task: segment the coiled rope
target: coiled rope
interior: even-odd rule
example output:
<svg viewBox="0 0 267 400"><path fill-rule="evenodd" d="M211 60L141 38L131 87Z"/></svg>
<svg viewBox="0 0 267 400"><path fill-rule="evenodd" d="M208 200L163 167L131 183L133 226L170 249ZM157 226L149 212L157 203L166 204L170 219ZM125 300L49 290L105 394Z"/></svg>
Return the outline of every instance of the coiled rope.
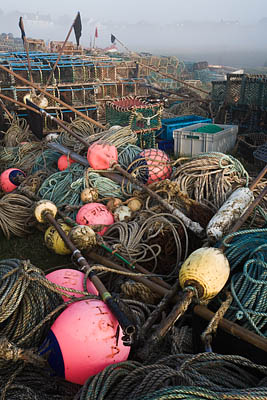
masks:
<svg viewBox="0 0 267 400"><path fill-rule="evenodd" d="M81 205L80 195L82 191L86 187L85 172L85 168L82 166L75 163L65 170L57 172L49 176L43 183L38 192L38 194L41 198L50 200L60 207L66 204L69 205Z"/></svg>
<svg viewBox="0 0 267 400"><path fill-rule="evenodd" d="M87 169L85 176L86 182L87 187L91 187L97 189L99 196L100 200L101 198L114 197L126 200L125 199L125 197L122 192L121 187L120 185L110 179L106 177L101 176L100 174L95 171L90 170L92 169Z"/></svg>
<svg viewBox="0 0 267 400"><path fill-rule="evenodd" d="M80 118L78 118L74 120L68 125L68 128L78 135L81 138L87 140L87 139L90 135L94 135L94 128L92 124L91 123ZM61 144L65 146L69 149L79 153L84 147L84 145L75 138L75 137L65 131L60 134L59 139L58 139Z"/></svg>
<svg viewBox="0 0 267 400"><path fill-rule="evenodd" d="M229 261L232 271L239 266L243 266L242 272L235 273L232 277L230 285L233 301L226 314L226 318L239 323L246 328L254 331L261 336L267 336L267 306L266 302L267 290L267 229L251 230L241 231L227 236L223 242L226 246L225 254ZM230 244L226 244L229 238L233 238Z"/></svg>
<svg viewBox="0 0 267 400"><path fill-rule="evenodd" d="M42 368L38 366L25 365L18 369L14 375L5 374L0 370L0 386L1 400L72 400L79 389L79 385L73 384L62 379L54 376L53 372L46 365L46 368Z"/></svg>
<svg viewBox="0 0 267 400"><path fill-rule="evenodd" d="M238 160L231 156L216 152L214 153L204 153L199 155L188 161L188 159L178 159L176 163L184 162L182 165L178 166L173 174L172 178L178 185L182 191L189 195L189 197L201 203L208 204L210 203L218 209L225 201L237 186L248 186L249 180L249 175L242 165Z"/></svg>
<svg viewBox="0 0 267 400"><path fill-rule="evenodd" d="M9 193L11 194L4 195L0 200L0 228L6 238L10 239L11 235L22 237L32 231L32 226L34 219L32 209L33 202L24 195Z"/></svg>
<svg viewBox="0 0 267 400"><path fill-rule="evenodd" d="M236 390L224 391L217 392L200 387L190 386L192 387L177 386L163 389L147 395L139 397L139 398L135 400L168 400L172 399L191 400L252 400L266 400L267 392L266 388L252 388L240 390Z"/></svg>
<svg viewBox="0 0 267 400"><path fill-rule="evenodd" d="M151 272L155 272L158 262L158 258L163 248L156 241L157 237L163 232L168 230L171 234L173 239L172 244L174 243L176 252L175 265L166 276L171 276L176 273L182 257L186 258L188 249L188 239L186 229L181 221L177 218L166 213L162 213L149 216L139 223L137 221L123 222L116 222L107 230L104 236L104 240L115 250L117 250L120 254L134 263L146 262L153 261L153 266ZM183 234L183 243L176 229L178 225L181 227Z"/></svg>
<svg viewBox="0 0 267 400"><path fill-rule="evenodd" d="M30 173L32 166L35 162L36 158L40 156L43 150L43 144L40 142L34 142L30 143L28 142L20 145L16 147L4 147L0 150L0 154L1 168L3 170L11 167L16 168L22 169L26 174Z"/></svg>
<svg viewBox="0 0 267 400"><path fill-rule="evenodd" d="M127 145L120 146L118 149L118 161L119 165L126 169L127 169L129 165L133 162L134 158L143 150L141 148L135 145L131 144L127 144Z"/></svg>
<svg viewBox="0 0 267 400"><path fill-rule="evenodd" d="M31 173L34 173L40 170L44 170L50 173L56 172L58 171L57 162L61 155L61 154L52 150L49 149L44 151L37 157L32 166Z"/></svg>
<svg viewBox="0 0 267 400"><path fill-rule="evenodd" d="M8 129L5 133L4 138L4 143L6 147L14 147L18 146L21 142L26 141L31 138L33 138L33 136L29 131L29 127L27 121L23 118L19 118L15 116L14 117Z"/></svg>
<svg viewBox="0 0 267 400"><path fill-rule="evenodd" d="M202 390L207 393L210 391L224 391L231 390L237 393L243 390L260 385L262 380L267 377L267 367L255 364L243 357L226 355L220 355L213 353L202 353L195 355L190 355L180 354L167 357L159 360L156 364L150 365L143 365L138 362L132 361L128 361L109 366L95 376L88 379L88 380L74 400L121 400L125 399L130 400L142 399L149 395L153 398L153 393L160 389L169 391L177 389L175 386L187 386L189 389L183 388L181 389L189 392L193 389L196 394ZM261 388L254 390L263 393L267 394L267 388Z"/></svg>

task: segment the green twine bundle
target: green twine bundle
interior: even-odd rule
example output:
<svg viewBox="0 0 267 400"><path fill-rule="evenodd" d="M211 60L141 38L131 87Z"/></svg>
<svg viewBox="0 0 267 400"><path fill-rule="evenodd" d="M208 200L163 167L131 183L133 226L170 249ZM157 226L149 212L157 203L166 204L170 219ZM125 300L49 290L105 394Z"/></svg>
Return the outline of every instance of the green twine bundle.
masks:
<svg viewBox="0 0 267 400"><path fill-rule="evenodd" d="M114 197L119 198L125 200L125 197L121 189L121 186L110 179L102 176L99 173L95 172L91 172L87 171L86 175L87 179L87 182L89 186L97 189L99 196L100 200L101 198Z"/></svg>
<svg viewBox="0 0 267 400"><path fill-rule="evenodd" d="M64 205L76 205L74 206L83 205L80 199L80 195L82 191L86 186L85 173L85 167L75 163L65 170L57 172L51 175L44 181L39 190L38 194L41 198L50 200L55 203L58 208Z"/></svg>
<svg viewBox="0 0 267 400"><path fill-rule="evenodd" d="M30 173L32 166L39 155L41 155L42 151L43 144L39 142L35 142L31 143L28 142L16 147L3 147L0 151L0 158L1 164L0 169L3 170L9 168L18 168L23 170L27 175Z"/></svg>
<svg viewBox="0 0 267 400"><path fill-rule="evenodd" d="M52 150L48 149L41 153L36 159L33 164L31 172L32 174L40 170L45 170L50 172L54 172L58 171L57 164L58 159L60 158L61 154Z"/></svg>
<svg viewBox="0 0 267 400"><path fill-rule="evenodd" d="M132 163L135 158L142 150L141 148L135 145L131 144L127 144L118 148L118 161L119 165L126 169L127 169L130 164Z"/></svg>

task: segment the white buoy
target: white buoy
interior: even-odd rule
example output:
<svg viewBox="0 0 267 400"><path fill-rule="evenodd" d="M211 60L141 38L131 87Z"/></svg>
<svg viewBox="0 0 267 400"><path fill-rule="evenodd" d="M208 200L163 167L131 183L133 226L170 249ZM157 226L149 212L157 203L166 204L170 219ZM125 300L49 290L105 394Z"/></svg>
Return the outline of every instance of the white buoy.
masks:
<svg viewBox="0 0 267 400"><path fill-rule="evenodd" d="M228 233L231 227L244 213L253 201L254 197L253 192L248 188L241 187L234 191L227 200L209 222L206 231L208 238L212 241L217 241L221 239L224 235Z"/></svg>

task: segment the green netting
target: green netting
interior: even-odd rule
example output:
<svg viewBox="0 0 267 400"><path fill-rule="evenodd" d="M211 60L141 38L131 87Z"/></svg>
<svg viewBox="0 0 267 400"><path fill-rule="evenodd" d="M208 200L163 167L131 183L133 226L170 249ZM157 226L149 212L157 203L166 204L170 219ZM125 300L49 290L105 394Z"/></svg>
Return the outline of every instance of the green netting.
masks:
<svg viewBox="0 0 267 400"><path fill-rule="evenodd" d="M138 134L137 146L138 146L143 149L155 148L156 147L156 143L155 132L153 131L151 132L150 132Z"/></svg>
<svg viewBox="0 0 267 400"><path fill-rule="evenodd" d="M191 132L207 133L211 134L221 132L219 131L224 131L222 130L224 129L216 125L210 124L206 125L205 125L194 130Z"/></svg>
<svg viewBox="0 0 267 400"><path fill-rule="evenodd" d="M131 130L135 132L143 132L160 129L161 125L161 106L154 106L150 108L135 108L129 111L129 110L125 111L114 108L110 105L106 105L106 120L111 126L115 125L126 126L130 126Z"/></svg>

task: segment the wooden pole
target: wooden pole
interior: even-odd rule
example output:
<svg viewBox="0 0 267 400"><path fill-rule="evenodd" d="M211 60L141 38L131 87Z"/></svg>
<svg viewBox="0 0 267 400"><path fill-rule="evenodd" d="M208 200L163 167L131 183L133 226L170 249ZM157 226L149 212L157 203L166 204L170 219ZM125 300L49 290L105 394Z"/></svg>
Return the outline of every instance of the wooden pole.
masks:
<svg viewBox="0 0 267 400"><path fill-rule="evenodd" d="M0 65L0 68L6 72L12 75L19 80L20 80L27 85L38 90L46 96L50 98L60 104L64 107L72 111L84 119L98 127L104 130L105 128L102 124L89 117L81 112L77 110L73 107L67 104L60 99L54 96L48 92L41 88L36 85L35 83L31 82L17 74L13 71L9 69L2 65Z"/></svg>
<svg viewBox="0 0 267 400"><path fill-rule="evenodd" d="M26 35L26 33L23 39L23 43L25 51L26 51L27 57L28 68L30 76L30 81L33 83L32 71L31 66L29 54L29 47L27 38ZM20 25L24 32L25 33L25 32L23 20L21 16L20 19Z"/></svg>
<svg viewBox="0 0 267 400"><path fill-rule="evenodd" d="M0 95L0 99L5 99L3 100L9 101L22 107L28 109L41 115L41 112L40 112L34 108L26 104L14 99L4 95L1 92Z"/></svg>
<svg viewBox="0 0 267 400"><path fill-rule="evenodd" d="M63 44L58 54L57 60L56 60L55 64L54 64L49 76L47 80L46 84L44 88L44 90L46 90L50 83L53 76L55 70L57 66L63 52L67 42L69 38L76 21L76 20L78 17L79 13L78 12L70 28Z"/></svg>
<svg viewBox="0 0 267 400"><path fill-rule="evenodd" d="M44 110L43 109L37 110L38 109L32 107L29 105L13 99L3 95L0 92L0 98L4 98L5 100L10 101L26 108L40 115L44 115L51 119L53 121L54 121L71 135L73 136L86 147L88 147L88 143L83 138L79 137L76 133L72 131L59 119L51 115Z"/></svg>
<svg viewBox="0 0 267 400"><path fill-rule="evenodd" d="M1 98L0 101L0 105L11 120L15 119L14 118L12 115L5 106Z"/></svg>
<svg viewBox="0 0 267 400"><path fill-rule="evenodd" d="M262 337L226 319L222 318L219 323L219 328L228 333L247 342L264 351L267 352L267 338ZM214 313L208 309L204 306L200 305L196 305L194 308L194 313L204 319L210 321L214 317Z"/></svg>
<svg viewBox="0 0 267 400"><path fill-rule="evenodd" d="M118 42L119 42L124 49L127 49L125 50L131 54L132 53L120 40L116 37L115 37L117 41Z"/></svg>
<svg viewBox="0 0 267 400"><path fill-rule="evenodd" d="M210 93L200 88L198 88L177 78L169 74L166 74L161 72L157 69L148 65L143 64L138 61L135 62L139 64L139 65L147 68L155 72L164 77L166 77L178 82L195 90L197 90L203 93L208 94Z"/></svg>

